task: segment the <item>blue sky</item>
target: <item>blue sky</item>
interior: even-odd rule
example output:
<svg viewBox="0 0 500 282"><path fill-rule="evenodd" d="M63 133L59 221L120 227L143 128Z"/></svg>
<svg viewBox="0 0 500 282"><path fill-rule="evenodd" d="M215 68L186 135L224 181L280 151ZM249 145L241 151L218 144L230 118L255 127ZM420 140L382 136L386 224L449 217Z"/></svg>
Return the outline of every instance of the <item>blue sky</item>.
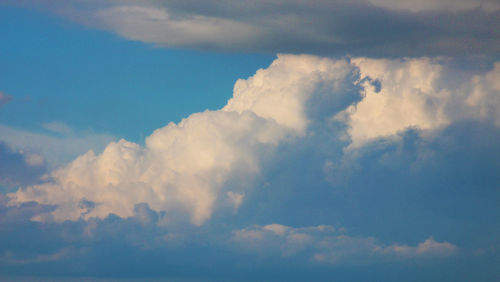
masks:
<svg viewBox="0 0 500 282"><path fill-rule="evenodd" d="M178 49L158 48L149 44L129 41L109 33L91 29L64 20L52 14L4 5L1 11L2 30L1 34L4 39L0 54L4 66L1 77L2 91L14 97L12 104L2 110L1 123L32 130L39 130L42 123L63 122L75 130L90 130L102 132L140 142L155 129L171 121L176 122L193 112L221 108L232 94L233 83L239 78L248 77L258 69L267 65L274 59L274 55L211 53Z"/></svg>
<svg viewBox="0 0 500 282"><path fill-rule="evenodd" d="M500 277L500 150L500 5L495 1L394 1L384 0L328 1L216 1L6 1L0 3L0 272L0 280L67 281L150 280L215 281L498 281Z"/></svg>

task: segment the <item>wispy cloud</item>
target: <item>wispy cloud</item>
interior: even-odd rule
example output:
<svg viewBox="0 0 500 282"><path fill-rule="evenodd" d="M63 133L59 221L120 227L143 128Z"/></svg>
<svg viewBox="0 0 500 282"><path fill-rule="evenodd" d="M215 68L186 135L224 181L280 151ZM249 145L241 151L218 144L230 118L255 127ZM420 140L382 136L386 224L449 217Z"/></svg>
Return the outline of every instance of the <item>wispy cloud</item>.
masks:
<svg viewBox="0 0 500 282"><path fill-rule="evenodd" d="M12 100L12 96L10 96L1 91L0 92L0 107L8 103Z"/></svg>
<svg viewBox="0 0 500 282"><path fill-rule="evenodd" d="M24 151L39 155L45 159L51 167L56 167L66 163L77 156L91 149L97 150L101 150L110 142L116 138L105 134L98 134L90 132L86 133L79 133L63 136L53 136L53 134L45 134L16 128L0 124L0 141L8 145L11 149ZM56 129L60 130L62 129L67 130L68 128L58 126Z"/></svg>
<svg viewBox="0 0 500 282"><path fill-rule="evenodd" d="M394 243L390 245L383 245L373 238L349 236L342 228L338 230L334 226L325 225L296 228L279 224L272 224L263 226L255 226L233 231L233 239L243 250L269 256L276 255L287 257L306 254L311 261L319 263L339 264L367 262L371 260L378 261L398 260L412 258L446 257L458 253L458 248L454 245L447 242L437 242L430 238L415 246Z"/></svg>
<svg viewBox="0 0 500 282"><path fill-rule="evenodd" d="M44 129L57 133L66 135L72 133L72 129L66 124L62 122L58 121L53 121L55 122L50 122L44 123L41 125Z"/></svg>

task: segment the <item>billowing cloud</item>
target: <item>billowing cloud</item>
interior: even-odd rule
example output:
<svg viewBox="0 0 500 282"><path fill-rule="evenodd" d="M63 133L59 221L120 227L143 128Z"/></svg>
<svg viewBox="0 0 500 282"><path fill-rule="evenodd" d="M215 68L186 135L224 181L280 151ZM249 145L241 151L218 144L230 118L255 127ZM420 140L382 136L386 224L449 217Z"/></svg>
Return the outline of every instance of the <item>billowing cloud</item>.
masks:
<svg viewBox="0 0 500 282"><path fill-rule="evenodd" d="M359 58L351 60L353 64L359 68L360 76L360 82L363 86L363 99L358 103L337 114L336 119L344 121L349 125L348 133L352 142L351 147L356 147L378 138L390 138L409 128L415 128L421 130L434 130L445 127L452 122L467 119L491 119L495 124L500 125L500 119L498 113L500 106L500 88L497 82L500 78L500 66L497 62L492 70L482 75L470 75L460 82L449 79L461 75L455 70L449 69L438 59L413 59L395 60Z"/></svg>
<svg viewBox="0 0 500 282"><path fill-rule="evenodd" d="M183 47L206 50L303 53L344 54L379 56L392 56L499 54L500 6L496 0L482 1L477 0L415 1L376 0L336 1L276 1L262 0L240 1L177 1L109 1L70 1L58 2L48 1L28 2L23 5L36 6L53 11L80 23L116 33L126 38L168 47Z"/></svg>
<svg viewBox="0 0 500 282"><path fill-rule="evenodd" d="M176 280L369 281L461 281L465 279L500 281L498 263L500 256L500 161L500 62L494 63L500 53L500 6L497 0L360 0L278 1L112 0L22 1L4 0L0 6L16 5L48 11L85 26L111 32L123 38L163 47L229 52L305 53L346 56L333 58L304 55L279 55L270 66L234 83L233 96L219 109L196 113L156 130L140 144L90 132L77 132L61 121L39 122L40 131L32 132L0 124L0 280L31 278L37 276L116 278L146 277ZM0 108L11 101L12 97L0 91Z"/></svg>
<svg viewBox="0 0 500 282"><path fill-rule="evenodd" d="M458 253L457 247L447 242L436 242L433 238L429 238L416 246L403 245L395 243L387 246L378 242L373 238L355 237L347 235L344 229L337 230L334 226L325 225L297 228L276 224L261 226L255 226L233 231L233 240L239 244L245 250L262 254L273 255L278 254L285 257L306 253L312 261L320 263L347 263L354 260L358 263L365 260L391 260L405 258L428 257L445 257Z"/></svg>
<svg viewBox="0 0 500 282"><path fill-rule="evenodd" d="M304 135L308 122L305 102L315 95L317 87L334 92L339 90L340 84L350 73L352 68L345 60L336 61L312 56L290 56L282 55L268 69L260 70L248 80L239 80L234 87L234 96L223 109L194 114L177 124L171 124L157 130L147 138L145 147L123 140L109 144L102 154L96 155L92 150L81 156L65 167L53 172L47 183L23 189L12 195L12 204L33 201L59 207L51 214L56 221L95 217L105 218L112 213L122 217L132 217L135 204L146 203L155 211L164 211L180 210L189 213L193 223L200 224L210 218L217 200L226 181L235 175L255 175L259 170L259 160L263 155L271 153L273 148L290 138ZM229 195L235 207L241 205L241 192L233 191ZM89 201L96 205L84 205ZM235 187L232 189L242 189L246 187Z"/></svg>
<svg viewBox="0 0 500 282"><path fill-rule="evenodd" d="M343 135L350 144L348 148L355 149L377 140L392 140L411 128L424 136L432 136L432 132L455 122L470 119L492 119L497 123L499 64L485 74L470 75L463 83L448 82L445 75L453 71L438 60L427 59L379 60L361 58L336 60L311 56L280 55L267 69L262 69L249 79L236 81L234 95L222 109L193 114L178 124L171 123L146 138L145 146L122 140L109 144L100 155L90 151L64 167L53 172L45 183L24 188L9 195L12 204L34 201L46 205L56 205L57 209L48 215L40 215L37 220L53 219L57 221L85 219L95 217L104 218L113 213L124 218L133 216L135 205L145 203L156 212L188 214L194 224L199 225L211 217L219 202L225 197L235 209L241 205L246 190L251 189L251 179L258 176L262 162L273 157L273 151L280 146L313 134L308 125L323 121L314 121L318 116L310 113L309 108L317 108L326 101L324 96L350 96L355 103L345 109L337 105L325 104L336 109L322 126L340 122L346 130ZM361 96L349 90L355 86L359 87ZM331 138L339 133L332 128ZM481 99L489 99L486 104Z"/></svg>

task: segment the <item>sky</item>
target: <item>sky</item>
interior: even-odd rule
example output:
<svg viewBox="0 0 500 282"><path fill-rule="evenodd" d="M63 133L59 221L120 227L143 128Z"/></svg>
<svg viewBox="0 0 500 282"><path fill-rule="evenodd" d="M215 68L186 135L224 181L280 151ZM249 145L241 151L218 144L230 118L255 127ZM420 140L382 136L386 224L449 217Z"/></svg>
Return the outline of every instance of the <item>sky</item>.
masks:
<svg viewBox="0 0 500 282"><path fill-rule="evenodd" d="M395 1L391 0L276 1L112 0L24 1L0 0L0 279L4 281L463 281L500 281L500 244L500 2L492 0Z"/></svg>

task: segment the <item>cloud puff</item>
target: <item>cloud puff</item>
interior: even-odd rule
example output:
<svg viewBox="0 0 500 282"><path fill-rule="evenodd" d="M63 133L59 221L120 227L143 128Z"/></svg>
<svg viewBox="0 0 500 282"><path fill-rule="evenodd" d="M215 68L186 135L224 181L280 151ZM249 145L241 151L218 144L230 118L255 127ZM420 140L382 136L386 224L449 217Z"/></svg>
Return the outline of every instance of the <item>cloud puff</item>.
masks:
<svg viewBox="0 0 500 282"><path fill-rule="evenodd" d="M346 122L349 126L348 133L352 142L351 147L358 147L377 138L389 138L409 128L415 128L421 130L434 130L445 127L452 122L471 118L492 120L500 126L500 119L498 113L500 106L500 89L497 81L500 79L500 66L497 62L492 71L479 75L470 75L460 82L448 79L460 76L456 70L446 68L445 63L437 59L430 59L426 58L395 60L358 58L351 61L359 70L360 76L359 80L363 87L363 99L358 103L337 114L336 119Z"/></svg>
<svg viewBox="0 0 500 282"><path fill-rule="evenodd" d="M49 9L81 23L116 33L126 38L171 47L184 47L207 50L269 52L340 54L350 54L365 56L408 56L441 55L499 54L500 7L496 0L482 1L478 0L414 1L377 0L333 1L271 1L267 0L225 1L199 1L189 0L177 1L88 1L84 2L72 0L63 2L43 1L38 2L42 8Z"/></svg>
<svg viewBox="0 0 500 282"><path fill-rule="evenodd" d="M338 230L331 226L325 225L297 228L275 224L261 226L257 225L252 227L233 231L233 240L241 245L240 246L247 251L270 255L277 252L282 256L286 257L304 253L309 254L310 260L322 263L346 263L355 259L358 263L367 259L378 260L425 257L446 257L457 253L458 249L455 245L445 242L436 242L431 237L416 246L403 245L395 243L387 246L379 243L373 238L356 237L348 236L343 229Z"/></svg>

